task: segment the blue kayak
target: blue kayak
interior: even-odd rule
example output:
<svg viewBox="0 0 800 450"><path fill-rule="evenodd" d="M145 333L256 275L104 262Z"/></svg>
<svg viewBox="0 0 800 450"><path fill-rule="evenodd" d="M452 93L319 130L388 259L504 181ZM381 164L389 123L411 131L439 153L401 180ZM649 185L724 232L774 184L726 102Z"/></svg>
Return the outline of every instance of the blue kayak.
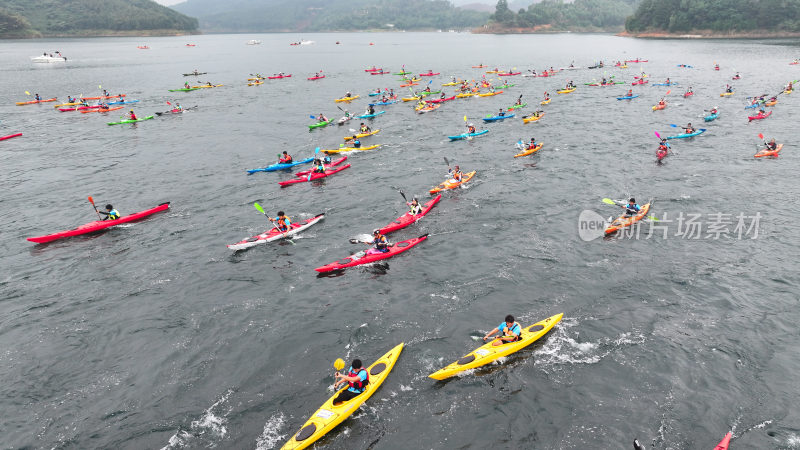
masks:
<svg viewBox="0 0 800 450"><path fill-rule="evenodd" d="M373 118L377 116L385 113L385 111L380 111L373 114L365 114L357 116L354 117L361 119L369 118Z"/></svg>
<svg viewBox="0 0 800 450"><path fill-rule="evenodd" d="M718 117L719 117L719 112L717 112L704 117L704 121L706 122L710 122L714 120Z"/></svg>
<svg viewBox="0 0 800 450"><path fill-rule="evenodd" d="M674 86L680 84L676 82L672 82L670 83L651 83L651 86Z"/></svg>
<svg viewBox="0 0 800 450"><path fill-rule="evenodd" d="M116 101L106 103L109 105L126 104L133 103L137 103L140 101L138 100L128 100L124 101Z"/></svg>
<svg viewBox="0 0 800 450"><path fill-rule="evenodd" d="M687 138L697 136L705 132L707 130L705 129L698 129L698 130L692 133L688 134L682 134L673 136L669 136L665 138L667 139L676 139Z"/></svg>
<svg viewBox="0 0 800 450"><path fill-rule="evenodd" d="M745 106L745 109L751 109L756 108L764 104L766 102L763 102L759 100L760 101L756 101L756 102L749 105Z"/></svg>
<svg viewBox="0 0 800 450"><path fill-rule="evenodd" d="M371 103L368 105L372 106L387 105L393 104L398 102L397 100L394 100L386 102L381 102Z"/></svg>
<svg viewBox="0 0 800 450"><path fill-rule="evenodd" d="M313 162L314 158L312 157L306 158L308 159L293 162L291 163L277 163L264 168L246 170L250 174L258 172L268 172L289 169L297 165Z"/></svg>
<svg viewBox="0 0 800 450"><path fill-rule="evenodd" d="M635 94L631 96L627 96L617 97L617 100L624 100L631 99L635 98L639 96L639 94Z"/></svg>
<svg viewBox="0 0 800 450"><path fill-rule="evenodd" d="M483 118L484 123L485 122L490 122L503 120L508 118L512 118L516 116L513 112L512 114L508 114L501 116L497 116L485 118Z"/></svg>
<svg viewBox="0 0 800 450"><path fill-rule="evenodd" d="M488 128L487 130L484 130L473 133L464 133L460 135L454 136L448 136L448 138L452 141L458 140L465 139L469 137L479 136L485 134L489 132Z"/></svg>
<svg viewBox="0 0 800 450"><path fill-rule="evenodd" d="M678 64L677 67L692 68L694 67L690 65L688 65L682 64Z"/></svg>
<svg viewBox="0 0 800 450"><path fill-rule="evenodd" d="M374 93L370 93L367 95L371 97L373 96L377 96L383 94L379 92L372 92Z"/></svg>

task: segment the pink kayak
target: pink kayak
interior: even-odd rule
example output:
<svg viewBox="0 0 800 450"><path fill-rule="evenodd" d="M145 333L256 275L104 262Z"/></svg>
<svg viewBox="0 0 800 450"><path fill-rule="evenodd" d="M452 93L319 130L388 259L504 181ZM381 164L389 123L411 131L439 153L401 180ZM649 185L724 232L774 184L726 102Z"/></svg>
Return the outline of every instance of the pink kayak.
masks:
<svg viewBox="0 0 800 450"><path fill-rule="evenodd" d="M755 116L748 116L749 122L755 120L759 120L764 119L768 117L772 114L772 111L770 111L765 114L760 113Z"/></svg>
<svg viewBox="0 0 800 450"><path fill-rule="evenodd" d="M170 204L168 201L153 208L126 216L123 216L116 220L94 221L80 226L74 229L43 236L27 238L27 240L37 243L44 243L68 237L81 235L104 229L126 223L132 222L146 217L161 211L167 210Z"/></svg>
<svg viewBox="0 0 800 450"><path fill-rule="evenodd" d="M287 74L289 75L282 75L272 76L266 77L269 79L277 79L288 78L292 76L292 74Z"/></svg>
<svg viewBox="0 0 800 450"><path fill-rule="evenodd" d="M453 96L451 96L451 97L435 99L433 100L425 100L426 103L440 103L453 100L457 97Z"/></svg>
<svg viewBox="0 0 800 450"><path fill-rule="evenodd" d="M431 76L440 75L440 73L436 73L430 72L429 73L419 74L419 76Z"/></svg>
<svg viewBox="0 0 800 450"><path fill-rule="evenodd" d="M325 78L325 75L321 75L321 76L308 77L307 80L316 80L320 79Z"/></svg>
<svg viewBox="0 0 800 450"><path fill-rule="evenodd" d="M411 215L409 211L388 225L380 229L381 234L386 234L406 227L415 223L427 214L441 199L441 193L424 204L419 214L415 215Z"/></svg>
<svg viewBox="0 0 800 450"><path fill-rule="evenodd" d="M312 173L310 177L306 176L299 177L295 179L284 181L279 182L280 187L284 187L292 184L305 182L327 177L328 176L339 172L350 167L350 163L335 169L328 169L321 173Z"/></svg>
<svg viewBox="0 0 800 450"><path fill-rule="evenodd" d="M715 450L728 450L729 446L730 440L732 437L732 433L728 432L725 436L720 442L714 449Z"/></svg>
<svg viewBox="0 0 800 450"><path fill-rule="evenodd" d="M340 270L350 267L366 264L386 259L408 250L426 239L428 235L426 234L419 237L395 243L389 245L389 250L386 252L379 252L369 249L373 251L360 252L332 263L316 268L316 271L322 273Z"/></svg>
<svg viewBox="0 0 800 450"><path fill-rule="evenodd" d="M334 167L339 165L346 160L347 160L347 156L344 156L339 159L335 161L333 161L329 164L325 166L326 170L328 168ZM308 169L310 170L306 170L295 173L296 176L300 177L302 176L306 176L310 173L311 173L313 169Z"/></svg>
<svg viewBox="0 0 800 450"><path fill-rule="evenodd" d="M260 234L243 240L235 244L226 245L228 248L234 250L242 250L257 245L270 242L294 235L317 223L324 218L324 212L311 218L299 223L292 223L291 229L284 233L279 231L275 228L273 228Z"/></svg>

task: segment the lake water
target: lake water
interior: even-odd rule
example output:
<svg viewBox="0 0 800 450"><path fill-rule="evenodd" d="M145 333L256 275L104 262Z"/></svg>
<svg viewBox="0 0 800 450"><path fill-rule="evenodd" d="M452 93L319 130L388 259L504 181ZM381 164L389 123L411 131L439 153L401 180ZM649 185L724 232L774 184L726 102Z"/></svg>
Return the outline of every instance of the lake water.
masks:
<svg viewBox="0 0 800 450"><path fill-rule="evenodd" d="M390 376L363 408L318 442L318 447L342 449L476 448L629 449L634 437L655 449L711 448L731 429L734 449L800 448L797 381L798 303L796 178L800 165L794 144L799 95L781 95L770 119L748 123L745 96L778 93L783 85L800 77L798 41L720 40L640 40L601 35L496 36L446 33L294 34L0 41L0 136L22 131L25 136L1 142L0 371L0 442L4 448L279 448L330 395L334 358L373 360L400 342L407 344ZM523 71L638 57L650 60L621 69L563 71L550 78L508 77L514 85L499 96L452 101L432 113L417 116L409 103L392 105L370 124L382 132L362 142L383 144L378 150L348 155L352 167L323 181L278 188L291 173L246 174L245 170L270 164L283 149L300 158L312 155L315 147L335 148L357 123L308 131L309 115L342 116L333 100L351 90L363 97L346 108L361 113L369 91L387 86L404 95L397 76L369 76L368 66L438 72L433 88L454 76L471 80L485 75L477 64ZM427 190L447 178L445 159L477 174L467 188L450 191L422 222L389 236L393 242L429 233L429 240L380 265L351 268L336 277L318 277L313 269L365 248L347 240L390 222L406 210L398 190L427 199ZM441 383L426 376L467 353L510 312L525 326L563 311L564 319L546 338L492 366ZM59 112L50 104L14 106L29 96L99 95L100 87L140 100L134 108L139 117L167 110L174 101L197 110L131 125L106 126L122 114ZM638 237L581 240L577 220L585 209L605 218L621 213L601 198L653 201L652 214L661 221L641 224ZM98 234L35 245L24 239L73 227L97 217L85 198L91 194L99 206L110 202L125 215L171 200L170 211ZM326 211L326 219L294 239L235 253L224 247L268 228L251 203L260 202L273 217L280 208L296 221ZM510 120L483 125L480 118L509 106L522 94L529 113L547 90L555 97L538 123ZM674 154L657 165L655 132L671 136L689 122L708 130L694 139L672 141ZM195 67L220 88L173 94ZM760 133L785 145L778 160L753 159ZM670 77L675 87L635 86L636 100L616 101L643 70L654 83ZM515 142L534 137L545 145L535 156L514 159ZM464 116L489 134L469 141L450 142L446 136L464 132ZM254 73L292 73L294 77L248 88L245 79ZM66 64L31 64L29 57L58 49L69 59ZM615 87L583 86L605 75L629 83ZM729 99L718 96L737 71L742 75ZM574 94L555 95L569 78L580 86ZM721 117L705 125L701 116L716 105ZM670 89L666 110L650 109ZM321 69L327 78L312 83L305 79ZM302 38L314 45L289 46ZM681 97L689 85L696 95Z"/></svg>

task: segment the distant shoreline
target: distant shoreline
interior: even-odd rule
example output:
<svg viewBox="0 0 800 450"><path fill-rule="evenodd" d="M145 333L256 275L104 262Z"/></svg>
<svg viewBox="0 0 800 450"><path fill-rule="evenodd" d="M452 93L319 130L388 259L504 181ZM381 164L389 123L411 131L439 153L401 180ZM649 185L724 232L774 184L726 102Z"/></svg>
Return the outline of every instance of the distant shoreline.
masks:
<svg viewBox="0 0 800 450"><path fill-rule="evenodd" d="M763 30L746 32L716 32L709 30L691 30L690 32L680 33L671 33L663 31L652 31L637 33L624 31L615 35L623 37L662 39L763 39L786 38L796 38L800 37L800 33L796 32L768 32Z"/></svg>
<svg viewBox="0 0 800 450"><path fill-rule="evenodd" d="M200 31L172 30L137 30L123 31L101 30L85 30L72 33L54 34L39 34L24 36L0 36L0 40L21 39L38 39L61 38L78 38L101 37L145 37L168 36L182 36L197 35L204 34Z"/></svg>

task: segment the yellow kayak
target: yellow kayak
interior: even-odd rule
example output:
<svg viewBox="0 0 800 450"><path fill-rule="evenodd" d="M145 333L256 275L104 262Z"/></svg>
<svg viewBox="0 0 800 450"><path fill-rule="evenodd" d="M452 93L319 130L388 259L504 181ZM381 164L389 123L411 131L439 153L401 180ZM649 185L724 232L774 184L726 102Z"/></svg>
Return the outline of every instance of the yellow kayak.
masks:
<svg viewBox="0 0 800 450"><path fill-rule="evenodd" d="M792 90L784 90L783 93L788 94L790 94L794 91Z"/></svg>
<svg viewBox="0 0 800 450"><path fill-rule="evenodd" d="M282 450L297 450L305 448L311 445L357 411L360 406L374 394L384 381L393 368L405 344L400 343L366 369L369 374L369 382L362 393L352 399L337 406L333 406L333 401L343 390L348 389L346 385L326 401L291 439L283 445Z"/></svg>
<svg viewBox="0 0 800 450"><path fill-rule="evenodd" d="M266 78L264 77L251 77L253 78L248 78L247 81L256 81L263 80Z"/></svg>
<svg viewBox="0 0 800 450"><path fill-rule="evenodd" d="M253 86L265 84L264 83L263 81L254 81L256 82L251 82L246 85L251 86Z"/></svg>
<svg viewBox="0 0 800 450"><path fill-rule="evenodd" d="M416 97L402 98L402 101L405 102L420 100L422 98L418 96L419 97Z"/></svg>
<svg viewBox="0 0 800 450"><path fill-rule="evenodd" d="M572 88L570 89L565 89L557 91L558 94L567 94L575 91L578 88Z"/></svg>
<svg viewBox="0 0 800 450"><path fill-rule="evenodd" d="M471 97L477 94L474 93L460 93L455 96L458 98L464 98Z"/></svg>
<svg viewBox="0 0 800 450"><path fill-rule="evenodd" d="M734 94L734 92L724 92L726 93L722 93L721 92L720 97L730 96Z"/></svg>
<svg viewBox="0 0 800 450"><path fill-rule="evenodd" d="M58 108L68 106L75 106L80 105L83 103L81 102L73 102L69 103L65 103L54 105L54 108Z"/></svg>
<svg viewBox="0 0 800 450"><path fill-rule="evenodd" d="M428 192L432 195L441 191L453 189L460 186L465 183L471 180L475 175L477 171L471 171L473 172L466 173L462 175L462 181L457 181L454 179L449 179L440 184L436 187L433 188Z"/></svg>
<svg viewBox="0 0 800 450"><path fill-rule="evenodd" d="M443 83L442 86L454 86L462 84L462 81L457 81L459 82L455 82Z"/></svg>
<svg viewBox="0 0 800 450"><path fill-rule="evenodd" d="M380 129L376 129L376 130L366 133L360 133L355 135L356 138L361 138L369 136L376 134L380 131ZM354 137L352 136L347 136L343 138L345 141L350 140Z"/></svg>
<svg viewBox="0 0 800 450"><path fill-rule="evenodd" d="M553 98L548 98L548 99L541 102L540 101L540 105L546 105L550 103L552 99Z"/></svg>
<svg viewBox="0 0 800 450"><path fill-rule="evenodd" d="M461 372L471 369L483 366L491 362L520 350L536 341L548 332L562 319L563 313L550 317L526 328L522 329L521 340L496 346L493 345L495 339L467 354L457 361L440 370L429 375L430 379L441 380L454 376Z"/></svg>
<svg viewBox="0 0 800 450"><path fill-rule="evenodd" d="M360 151L371 150L379 147L382 144L376 144L369 146L356 148L354 147L341 147L338 149L326 149L320 150L328 154L345 152L354 151Z"/></svg>
<svg viewBox="0 0 800 450"><path fill-rule="evenodd" d="M514 158L520 157L527 156L534 153L538 151L543 147L543 143L539 143L537 146L532 149L528 149L521 152L515 155L514 154Z"/></svg>
<svg viewBox="0 0 800 450"><path fill-rule="evenodd" d="M525 118L523 118L523 123L527 123L540 120L545 115L544 111L537 116L532 116Z"/></svg>
<svg viewBox="0 0 800 450"><path fill-rule="evenodd" d="M223 84L220 84L216 85L202 85L194 86L190 87L193 89L206 88L212 88L219 87L223 86Z"/></svg>
<svg viewBox="0 0 800 450"><path fill-rule="evenodd" d="M350 97L346 97L340 98L333 100L336 102L348 102L353 100L359 98L359 95L357 95Z"/></svg>
<svg viewBox="0 0 800 450"><path fill-rule="evenodd" d="M501 89L500 91L484 93L482 94L476 94L480 97L485 97L497 95L503 93L503 92Z"/></svg>

